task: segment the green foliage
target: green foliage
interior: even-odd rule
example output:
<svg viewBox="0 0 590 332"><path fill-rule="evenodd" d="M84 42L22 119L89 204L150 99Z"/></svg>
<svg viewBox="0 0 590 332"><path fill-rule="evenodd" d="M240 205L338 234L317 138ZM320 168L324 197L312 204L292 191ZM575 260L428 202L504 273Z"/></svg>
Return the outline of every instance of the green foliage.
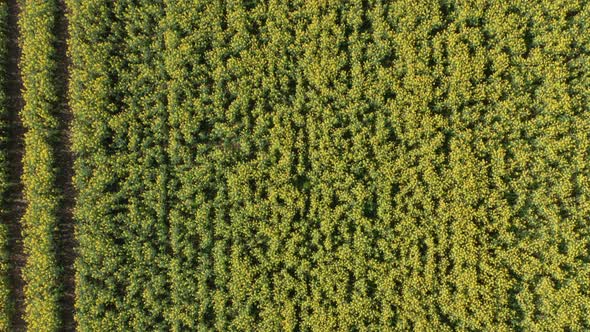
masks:
<svg viewBox="0 0 590 332"><path fill-rule="evenodd" d="M6 72L8 39L7 34L7 20L8 10L6 2L0 2L0 214L4 217L4 210L5 198L8 182L6 171L6 155L5 144L6 140L5 121L7 110L6 86L7 82ZM9 331L10 318L12 303L10 296L9 277L9 256L8 249L9 237L6 222L3 217L0 221L0 331Z"/></svg>
<svg viewBox="0 0 590 332"><path fill-rule="evenodd" d="M582 1L286 1L179 1L69 0L72 62L70 98L75 118L73 132L78 203L77 318L80 331L175 330L264 331L483 330L590 330L590 237L587 218L590 214L590 133L589 3Z"/></svg>
<svg viewBox="0 0 590 332"><path fill-rule="evenodd" d="M19 20L22 55L20 65L24 87L23 98L25 104L20 116L26 129L23 168L24 195L28 204L23 220L23 240L27 261L23 271L23 278L25 282L25 304L26 308L25 319L29 331L57 331L61 327L59 305L60 292L59 277L60 270L56 260L56 238L58 223L56 214L60 200L55 181L55 137L59 124L56 115L59 110L55 79L56 75L55 42L54 30L56 22L57 9L55 1L22 1L21 6L21 13Z"/></svg>

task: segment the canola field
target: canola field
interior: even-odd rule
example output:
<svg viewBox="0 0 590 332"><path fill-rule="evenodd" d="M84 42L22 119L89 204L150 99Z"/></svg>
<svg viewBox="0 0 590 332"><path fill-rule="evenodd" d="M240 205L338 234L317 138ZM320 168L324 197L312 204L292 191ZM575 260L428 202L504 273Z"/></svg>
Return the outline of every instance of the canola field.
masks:
<svg viewBox="0 0 590 332"><path fill-rule="evenodd" d="M166 0L19 0L19 64L24 106L19 114L23 126L22 195L28 207L20 220L3 219L0 228L0 331L14 330L19 310L27 330L131 331L590 331L590 2L585 0L200 0L188 1ZM0 50L1 116L7 118L7 5L0 5ZM26 264L22 267L23 291L12 286L10 236L22 236ZM69 219L64 204L74 194L75 263L70 270L60 254L73 243L62 239ZM8 167L4 140L0 154L0 195L4 217L10 216ZM69 150L73 161L73 194L64 185L62 149ZM23 234L10 234L8 225L19 222ZM67 35L59 30L59 22L67 22ZM75 294L68 296L68 281L75 285ZM20 310L14 293L25 298ZM59 55L67 44L66 59Z"/></svg>

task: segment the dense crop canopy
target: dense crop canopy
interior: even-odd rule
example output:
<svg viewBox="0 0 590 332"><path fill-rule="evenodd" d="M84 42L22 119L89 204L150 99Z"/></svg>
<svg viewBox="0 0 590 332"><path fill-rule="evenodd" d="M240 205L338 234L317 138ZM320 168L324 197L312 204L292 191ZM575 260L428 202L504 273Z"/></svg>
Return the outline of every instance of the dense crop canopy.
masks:
<svg viewBox="0 0 590 332"><path fill-rule="evenodd" d="M166 330L318 331L429 330L590 330L590 219L590 32L590 5L587 1L555 0L525 1L286 1L178 1L70 0L72 76L70 98L75 118L73 132L78 200L77 320L81 331Z"/></svg>

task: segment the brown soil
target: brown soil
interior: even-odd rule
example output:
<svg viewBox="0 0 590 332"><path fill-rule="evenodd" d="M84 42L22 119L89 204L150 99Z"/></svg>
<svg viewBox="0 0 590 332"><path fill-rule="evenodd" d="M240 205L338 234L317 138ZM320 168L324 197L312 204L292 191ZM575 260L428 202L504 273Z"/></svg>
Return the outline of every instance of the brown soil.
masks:
<svg viewBox="0 0 590 332"><path fill-rule="evenodd" d="M25 131L19 116L23 103L21 92L22 86L22 81L18 65L21 54L21 50L18 44L18 16L20 11L18 0L8 0L8 38L9 36L7 71L7 79L8 83L7 90L7 123L8 127L7 158L9 188L7 194L7 209L6 218L9 230L9 254L10 271L9 275L11 283L14 308L12 320L12 331L26 331L26 326L23 318L25 313L24 292L24 282L22 276L22 269L27 261L24 253L21 221L26 208L26 203L23 196L23 188L21 177L23 172L24 136Z"/></svg>
<svg viewBox="0 0 590 332"><path fill-rule="evenodd" d="M72 113L68 103L69 65L69 58L67 52L68 33L67 8L64 0L58 0L59 10L56 29L58 71L56 81L60 95L60 100L58 117L60 121L61 127L55 152L58 172L56 177L57 185L63 196L58 215L60 221L58 238L58 249L57 258L58 262L63 269L62 277L63 293L61 303L63 331L76 331L76 325L74 317L75 307L75 270L74 266L77 243L75 237L75 229L73 215L73 209L75 202L75 192L72 180L73 176L73 164L74 160L71 150L71 141L70 128L72 121Z"/></svg>

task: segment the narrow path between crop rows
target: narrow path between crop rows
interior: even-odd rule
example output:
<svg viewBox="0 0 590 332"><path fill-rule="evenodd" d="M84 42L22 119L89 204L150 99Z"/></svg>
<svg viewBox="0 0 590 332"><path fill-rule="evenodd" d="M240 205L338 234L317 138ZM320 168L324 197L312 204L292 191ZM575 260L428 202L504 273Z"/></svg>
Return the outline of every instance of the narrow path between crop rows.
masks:
<svg viewBox="0 0 590 332"><path fill-rule="evenodd" d="M56 81L60 99L58 118L60 122L60 131L56 148L56 160L58 169L56 178L58 187L63 196L58 215L60 221L58 239L58 253L57 258L60 265L63 269L62 279L63 293L61 304L63 327L63 331L76 331L76 326L74 318L75 305L75 271L74 267L76 242L73 215L73 209L75 201L75 192L72 181L73 173L73 156L71 152L71 133L70 128L72 121L72 114L68 103L69 65L69 58L67 53L68 31L67 8L65 0L57 1L59 9L56 30L57 46L57 55L58 64Z"/></svg>
<svg viewBox="0 0 590 332"><path fill-rule="evenodd" d="M17 0L8 0L8 35L9 39L7 73L8 85L7 89L8 131L7 151L8 179L10 183L7 195L7 212L6 216L9 229L10 275L14 308L12 320L12 331L26 331L26 326L23 318L25 309L24 296L24 282L22 276L22 270L26 262L26 257L24 253L21 222L26 206L23 196L23 186L21 178L23 172L24 134L25 130L19 115L23 102L21 93L22 83L19 67L19 60L21 56L21 50L18 44L18 16L21 11Z"/></svg>

